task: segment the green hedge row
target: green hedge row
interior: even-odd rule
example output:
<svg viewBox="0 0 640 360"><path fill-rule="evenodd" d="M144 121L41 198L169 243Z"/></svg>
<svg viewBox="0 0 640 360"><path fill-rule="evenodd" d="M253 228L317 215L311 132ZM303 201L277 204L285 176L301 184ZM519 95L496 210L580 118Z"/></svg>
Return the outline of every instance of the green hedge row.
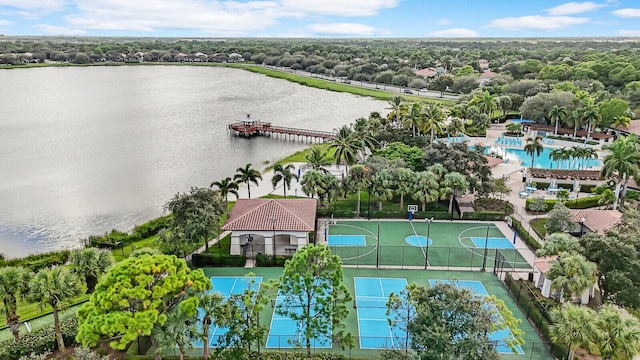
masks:
<svg viewBox="0 0 640 360"><path fill-rule="evenodd" d="M523 240L530 250L534 252L542 247L540 243L526 231L522 225L515 217L511 216L512 226L515 230L518 236Z"/></svg>
<svg viewBox="0 0 640 360"><path fill-rule="evenodd" d="M293 255L277 255L275 261L275 265L274 262L273 255L259 254L256 257L256 266L261 267L283 267L285 263L288 259L291 259Z"/></svg>
<svg viewBox="0 0 640 360"><path fill-rule="evenodd" d="M134 242L142 240L157 234L161 229L167 227L172 215L168 215L153 219L143 224L135 226L131 233L123 232L115 229L102 235L92 235L84 240L85 245L102 248L112 248L119 247L130 244Z"/></svg>
<svg viewBox="0 0 640 360"><path fill-rule="evenodd" d="M31 255L21 258L6 260L2 257L0 257L0 267L6 267L10 266L15 267L23 267L32 271L36 272L43 268L64 264L68 261L70 254L70 250L59 251L39 254Z"/></svg>
<svg viewBox="0 0 640 360"><path fill-rule="evenodd" d="M583 192L593 192L594 188L598 185L587 184L584 184L580 185L580 191ZM551 184L547 182L535 182L536 186L537 189L542 190L547 190ZM570 191L573 191L573 184L565 183L557 183L556 185L557 187L562 189L566 189Z"/></svg>
<svg viewBox="0 0 640 360"><path fill-rule="evenodd" d="M598 203L599 197L597 196L591 196L565 201L564 203L567 208L574 209L583 209L595 207L599 205ZM547 212L553 209L554 205L560 200L552 199L545 199L546 209L542 212ZM530 205L536 198L527 198L526 203L526 210L531 211Z"/></svg>
<svg viewBox="0 0 640 360"><path fill-rule="evenodd" d="M40 329L30 333L22 333L19 341L14 343L13 339L4 341L0 343L0 359L5 360L16 360L23 356L33 353L40 354L57 350L57 344L53 324L49 327ZM71 346L76 345L75 337L78 331L78 319L74 317L61 322L61 327L64 341L67 346Z"/></svg>
<svg viewBox="0 0 640 360"><path fill-rule="evenodd" d="M408 213L395 210L384 210L380 211L376 210L369 213L363 210L360 214L360 217L364 218L368 216L373 219L385 218L398 219L404 219L408 218ZM339 209L323 208L317 210L318 217L350 218L355 218L355 210ZM414 218L419 219L429 218L433 217L439 220L446 220L450 219L451 215L449 212L437 211L419 211L414 214ZM458 219L457 213L454 213L454 219Z"/></svg>
<svg viewBox="0 0 640 360"><path fill-rule="evenodd" d="M244 267L246 260L244 256L238 255L217 254L206 253L202 254L192 254L192 265L195 267Z"/></svg>

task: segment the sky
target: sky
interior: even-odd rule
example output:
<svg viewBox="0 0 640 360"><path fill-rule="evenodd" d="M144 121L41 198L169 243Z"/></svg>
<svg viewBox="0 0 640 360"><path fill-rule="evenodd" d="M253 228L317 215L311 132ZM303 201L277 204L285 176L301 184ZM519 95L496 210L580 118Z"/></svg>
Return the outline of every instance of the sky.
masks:
<svg viewBox="0 0 640 360"><path fill-rule="evenodd" d="M300 0L0 0L0 34L17 36L24 35L183 37L265 37L328 38L357 37L361 38L526 37L640 37L640 0L608 0L577 2L544 0Z"/></svg>

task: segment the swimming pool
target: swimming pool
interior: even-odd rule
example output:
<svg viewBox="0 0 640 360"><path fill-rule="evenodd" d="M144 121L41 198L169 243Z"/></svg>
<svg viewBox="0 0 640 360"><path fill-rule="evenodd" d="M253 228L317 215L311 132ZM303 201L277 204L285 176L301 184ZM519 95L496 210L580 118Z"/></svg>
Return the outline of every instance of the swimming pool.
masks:
<svg viewBox="0 0 640 360"><path fill-rule="evenodd" d="M583 163L582 159L577 159L565 160L557 162L551 160L548 153L553 149L545 147L539 156L536 156L534 160L534 168L561 169L583 169ZM485 152L490 153L492 152L501 156L508 163L516 163L521 162L522 166L527 167L531 167L531 157L522 149L503 148L501 147L487 146ZM584 169L588 169L602 166L601 160L597 159L584 160Z"/></svg>
<svg viewBox="0 0 640 360"><path fill-rule="evenodd" d="M507 121L514 123L531 123L535 122L533 120L521 119L508 119Z"/></svg>

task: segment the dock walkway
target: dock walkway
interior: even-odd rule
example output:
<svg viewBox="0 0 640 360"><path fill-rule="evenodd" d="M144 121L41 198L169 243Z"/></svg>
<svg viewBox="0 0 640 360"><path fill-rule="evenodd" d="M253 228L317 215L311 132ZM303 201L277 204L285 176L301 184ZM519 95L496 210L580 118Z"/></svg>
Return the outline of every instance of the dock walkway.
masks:
<svg viewBox="0 0 640 360"><path fill-rule="evenodd" d="M335 138L335 134L331 132L296 128L279 126L275 126L268 122L265 122L253 120L247 117L247 120L236 122L228 125L228 129L231 134L235 136L251 137L256 136L283 136L287 138L319 140L324 142L332 140Z"/></svg>

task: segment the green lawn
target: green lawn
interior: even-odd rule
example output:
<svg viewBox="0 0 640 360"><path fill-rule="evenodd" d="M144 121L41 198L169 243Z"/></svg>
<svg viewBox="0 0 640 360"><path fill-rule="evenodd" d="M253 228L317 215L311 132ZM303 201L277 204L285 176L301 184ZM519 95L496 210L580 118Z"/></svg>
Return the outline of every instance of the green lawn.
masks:
<svg viewBox="0 0 640 360"><path fill-rule="evenodd" d="M545 218L538 218L530 220L530 224L531 226L537 233L541 238L545 237L547 233L547 230L545 226L547 219Z"/></svg>
<svg viewBox="0 0 640 360"><path fill-rule="evenodd" d="M428 286L428 279L480 280L489 293L504 301L509 310L513 312L514 316L521 321L519 326L524 332L525 343L522 347L525 353L524 355L512 355L508 354L502 355L502 359L524 359L543 360L552 359L535 331L499 279L492 272L472 272L408 270L359 269L345 268L344 273L344 281L351 294L355 296L354 277L404 278L410 283L416 283L420 285ZM317 351L340 353L357 358L376 358L378 354L377 350L360 349L358 336L359 336L357 316L357 310L349 305L349 313L344 322L347 331L351 332L356 338L356 347L350 351L346 350L342 351L336 347L329 349L317 349ZM204 268L205 276L245 276L250 270L241 268ZM282 272L282 268L256 268L251 270L256 276L262 276L264 281L277 280ZM270 325L274 309L269 305L260 314L260 318L266 325ZM189 350L189 354L194 356L201 355L202 349Z"/></svg>
<svg viewBox="0 0 640 360"><path fill-rule="evenodd" d="M226 67L239 68L244 69L252 72L264 74L271 77L285 79L303 85L326 90L351 93L356 95L372 97L381 100L388 100L397 94L388 91L364 88L356 86L325 80L306 77L259 66L244 64L227 64ZM451 100L426 98L412 95L402 94L406 99L410 101L428 102L439 103L448 106L453 106L455 102Z"/></svg>

